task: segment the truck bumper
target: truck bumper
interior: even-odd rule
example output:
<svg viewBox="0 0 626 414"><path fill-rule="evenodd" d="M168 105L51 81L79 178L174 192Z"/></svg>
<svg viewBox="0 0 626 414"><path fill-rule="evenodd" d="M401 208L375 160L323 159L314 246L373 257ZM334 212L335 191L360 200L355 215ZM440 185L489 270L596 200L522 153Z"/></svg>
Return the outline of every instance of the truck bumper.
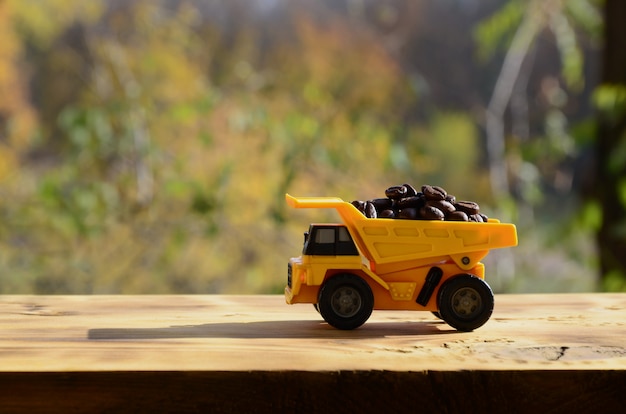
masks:
<svg viewBox="0 0 626 414"><path fill-rule="evenodd" d="M288 286L286 286L284 290L285 298L287 304L293 304L293 294L291 288Z"/></svg>
<svg viewBox="0 0 626 414"><path fill-rule="evenodd" d="M288 286L285 287L285 299L287 304L306 303L317 303L318 297L319 286L313 286L301 285L298 294L294 296L292 289Z"/></svg>

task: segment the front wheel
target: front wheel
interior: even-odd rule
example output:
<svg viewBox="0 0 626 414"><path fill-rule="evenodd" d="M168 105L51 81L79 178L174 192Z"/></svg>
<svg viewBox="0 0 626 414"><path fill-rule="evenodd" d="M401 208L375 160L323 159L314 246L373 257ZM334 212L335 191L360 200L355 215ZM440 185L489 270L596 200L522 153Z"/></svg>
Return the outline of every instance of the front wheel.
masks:
<svg viewBox="0 0 626 414"><path fill-rule="evenodd" d="M439 303L439 312L443 320L451 326L461 331L471 331L478 328L486 323L489 319L493 311L494 303L494 297L491 289L485 281L473 275L465 274L449 280L441 287L438 297Z"/></svg>
<svg viewBox="0 0 626 414"><path fill-rule="evenodd" d="M374 305L374 298L370 286L360 277L350 274L342 274L331 277L323 284L318 297L318 306L320 313L326 322L337 329L348 330L354 329L365 323L370 316Z"/></svg>

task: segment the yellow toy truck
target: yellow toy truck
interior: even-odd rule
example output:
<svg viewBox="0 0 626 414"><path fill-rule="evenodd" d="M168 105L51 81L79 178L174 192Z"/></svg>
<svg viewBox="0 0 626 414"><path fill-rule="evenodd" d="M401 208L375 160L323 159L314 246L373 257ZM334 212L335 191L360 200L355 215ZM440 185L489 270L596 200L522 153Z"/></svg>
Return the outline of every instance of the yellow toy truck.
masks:
<svg viewBox="0 0 626 414"><path fill-rule="evenodd" d="M429 311L457 330L471 331L485 324L492 314L494 303L493 291L484 280L484 266L480 261L488 254L490 249L517 246L516 226L490 218L484 223L434 220L410 220L383 218L367 218L351 203L332 197L312 197L296 198L286 193L287 204L295 208L335 208L344 224L311 224L305 237L302 255L290 259L288 265L288 279L285 294L287 304L312 303L327 323L336 328L346 330L354 329L365 323L373 310L408 310Z"/></svg>

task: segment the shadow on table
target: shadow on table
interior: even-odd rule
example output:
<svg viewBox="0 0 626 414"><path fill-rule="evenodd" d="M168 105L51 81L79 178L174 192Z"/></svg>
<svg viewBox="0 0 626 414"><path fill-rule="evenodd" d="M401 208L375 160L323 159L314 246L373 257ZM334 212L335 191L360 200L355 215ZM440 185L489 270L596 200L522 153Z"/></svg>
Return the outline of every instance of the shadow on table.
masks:
<svg viewBox="0 0 626 414"><path fill-rule="evenodd" d="M352 339L377 338L390 336L437 335L458 333L442 321L396 322L369 322L357 329L349 331L338 330L320 320L288 320L281 321L237 322L215 323L198 325L174 326L159 328L117 328L89 329L87 337L91 340L125 340L148 339L203 338L327 338Z"/></svg>

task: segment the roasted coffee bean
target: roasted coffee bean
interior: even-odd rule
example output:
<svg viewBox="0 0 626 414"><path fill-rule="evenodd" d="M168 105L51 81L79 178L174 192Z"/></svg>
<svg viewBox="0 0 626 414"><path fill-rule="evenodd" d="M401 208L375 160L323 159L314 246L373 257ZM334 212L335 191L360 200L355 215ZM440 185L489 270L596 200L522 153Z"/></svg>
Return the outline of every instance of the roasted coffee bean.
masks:
<svg viewBox="0 0 626 414"><path fill-rule="evenodd" d="M368 201L365 206L365 216L368 218L377 218L377 212L375 207L372 203Z"/></svg>
<svg viewBox="0 0 626 414"><path fill-rule="evenodd" d="M473 215L469 215L469 221L481 223L483 222L483 219L481 215L479 214L471 214Z"/></svg>
<svg viewBox="0 0 626 414"><path fill-rule="evenodd" d="M418 209L409 207L404 209L400 210L397 217L401 219L417 219L419 216L419 211Z"/></svg>
<svg viewBox="0 0 626 414"><path fill-rule="evenodd" d="M456 197L453 195L448 194L445 199L447 201L452 204L455 204L456 202Z"/></svg>
<svg viewBox="0 0 626 414"><path fill-rule="evenodd" d="M480 209L478 204L472 201L459 201L454 204L455 208L468 214L468 216L478 214Z"/></svg>
<svg viewBox="0 0 626 414"><path fill-rule="evenodd" d="M412 197L417 195L417 191L414 187L409 184L403 184L403 185L407 190L405 196L406 197Z"/></svg>
<svg viewBox="0 0 626 414"><path fill-rule="evenodd" d="M365 201L355 200L350 203L360 211L363 212L365 211Z"/></svg>
<svg viewBox="0 0 626 414"><path fill-rule="evenodd" d="M446 220L455 221L469 221L469 217L468 216L465 212L461 211L455 211L451 213L450 213L446 216Z"/></svg>
<svg viewBox="0 0 626 414"><path fill-rule="evenodd" d="M407 189L406 187L402 186L393 186L388 188L385 192L385 194L388 198L393 199L400 199L406 197Z"/></svg>
<svg viewBox="0 0 626 414"><path fill-rule="evenodd" d="M456 211L456 209L453 204L447 201L443 200L430 200L426 202L426 206L430 206L435 207L442 211L446 215L455 211Z"/></svg>
<svg viewBox="0 0 626 414"><path fill-rule="evenodd" d="M374 206L378 212L392 208L393 201L391 199L387 198L379 198L375 199L369 200Z"/></svg>
<svg viewBox="0 0 626 414"><path fill-rule="evenodd" d="M386 198L378 198L367 201L356 200L351 203L368 218L392 218L459 221L488 222L488 217L480 212L479 204L471 201L457 201L455 196L447 193L442 187L430 185L421 185L421 193L409 184L388 187L385 192Z"/></svg>
<svg viewBox="0 0 626 414"><path fill-rule="evenodd" d="M356 209L364 215L366 215L365 210L366 206L366 202L365 201L355 200L350 203L356 208Z"/></svg>
<svg viewBox="0 0 626 414"><path fill-rule="evenodd" d="M427 200L445 200L447 193L443 188L437 186L425 185L422 188L422 192Z"/></svg>
<svg viewBox="0 0 626 414"><path fill-rule="evenodd" d="M431 220L444 220L445 216L443 212L439 209L435 207L426 205L420 209L420 216L422 219Z"/></svg>
<svg viewBox="0 0 626 414"><path fill-rule="evenodd" d="M413 197L408 197L397 200L396 205L399 209L408 208L408 207L415 208L420 208L424 206L425 205L425 201L422 197L418 196L411 196Z"/></svg>
<svg viewBox="0 0 626 414"><path fill-rule="evenodd" d="M378 218L395 218L396 216L396 214L394 210L390 209L387 209L382 211L378 214Z"/></svg>

